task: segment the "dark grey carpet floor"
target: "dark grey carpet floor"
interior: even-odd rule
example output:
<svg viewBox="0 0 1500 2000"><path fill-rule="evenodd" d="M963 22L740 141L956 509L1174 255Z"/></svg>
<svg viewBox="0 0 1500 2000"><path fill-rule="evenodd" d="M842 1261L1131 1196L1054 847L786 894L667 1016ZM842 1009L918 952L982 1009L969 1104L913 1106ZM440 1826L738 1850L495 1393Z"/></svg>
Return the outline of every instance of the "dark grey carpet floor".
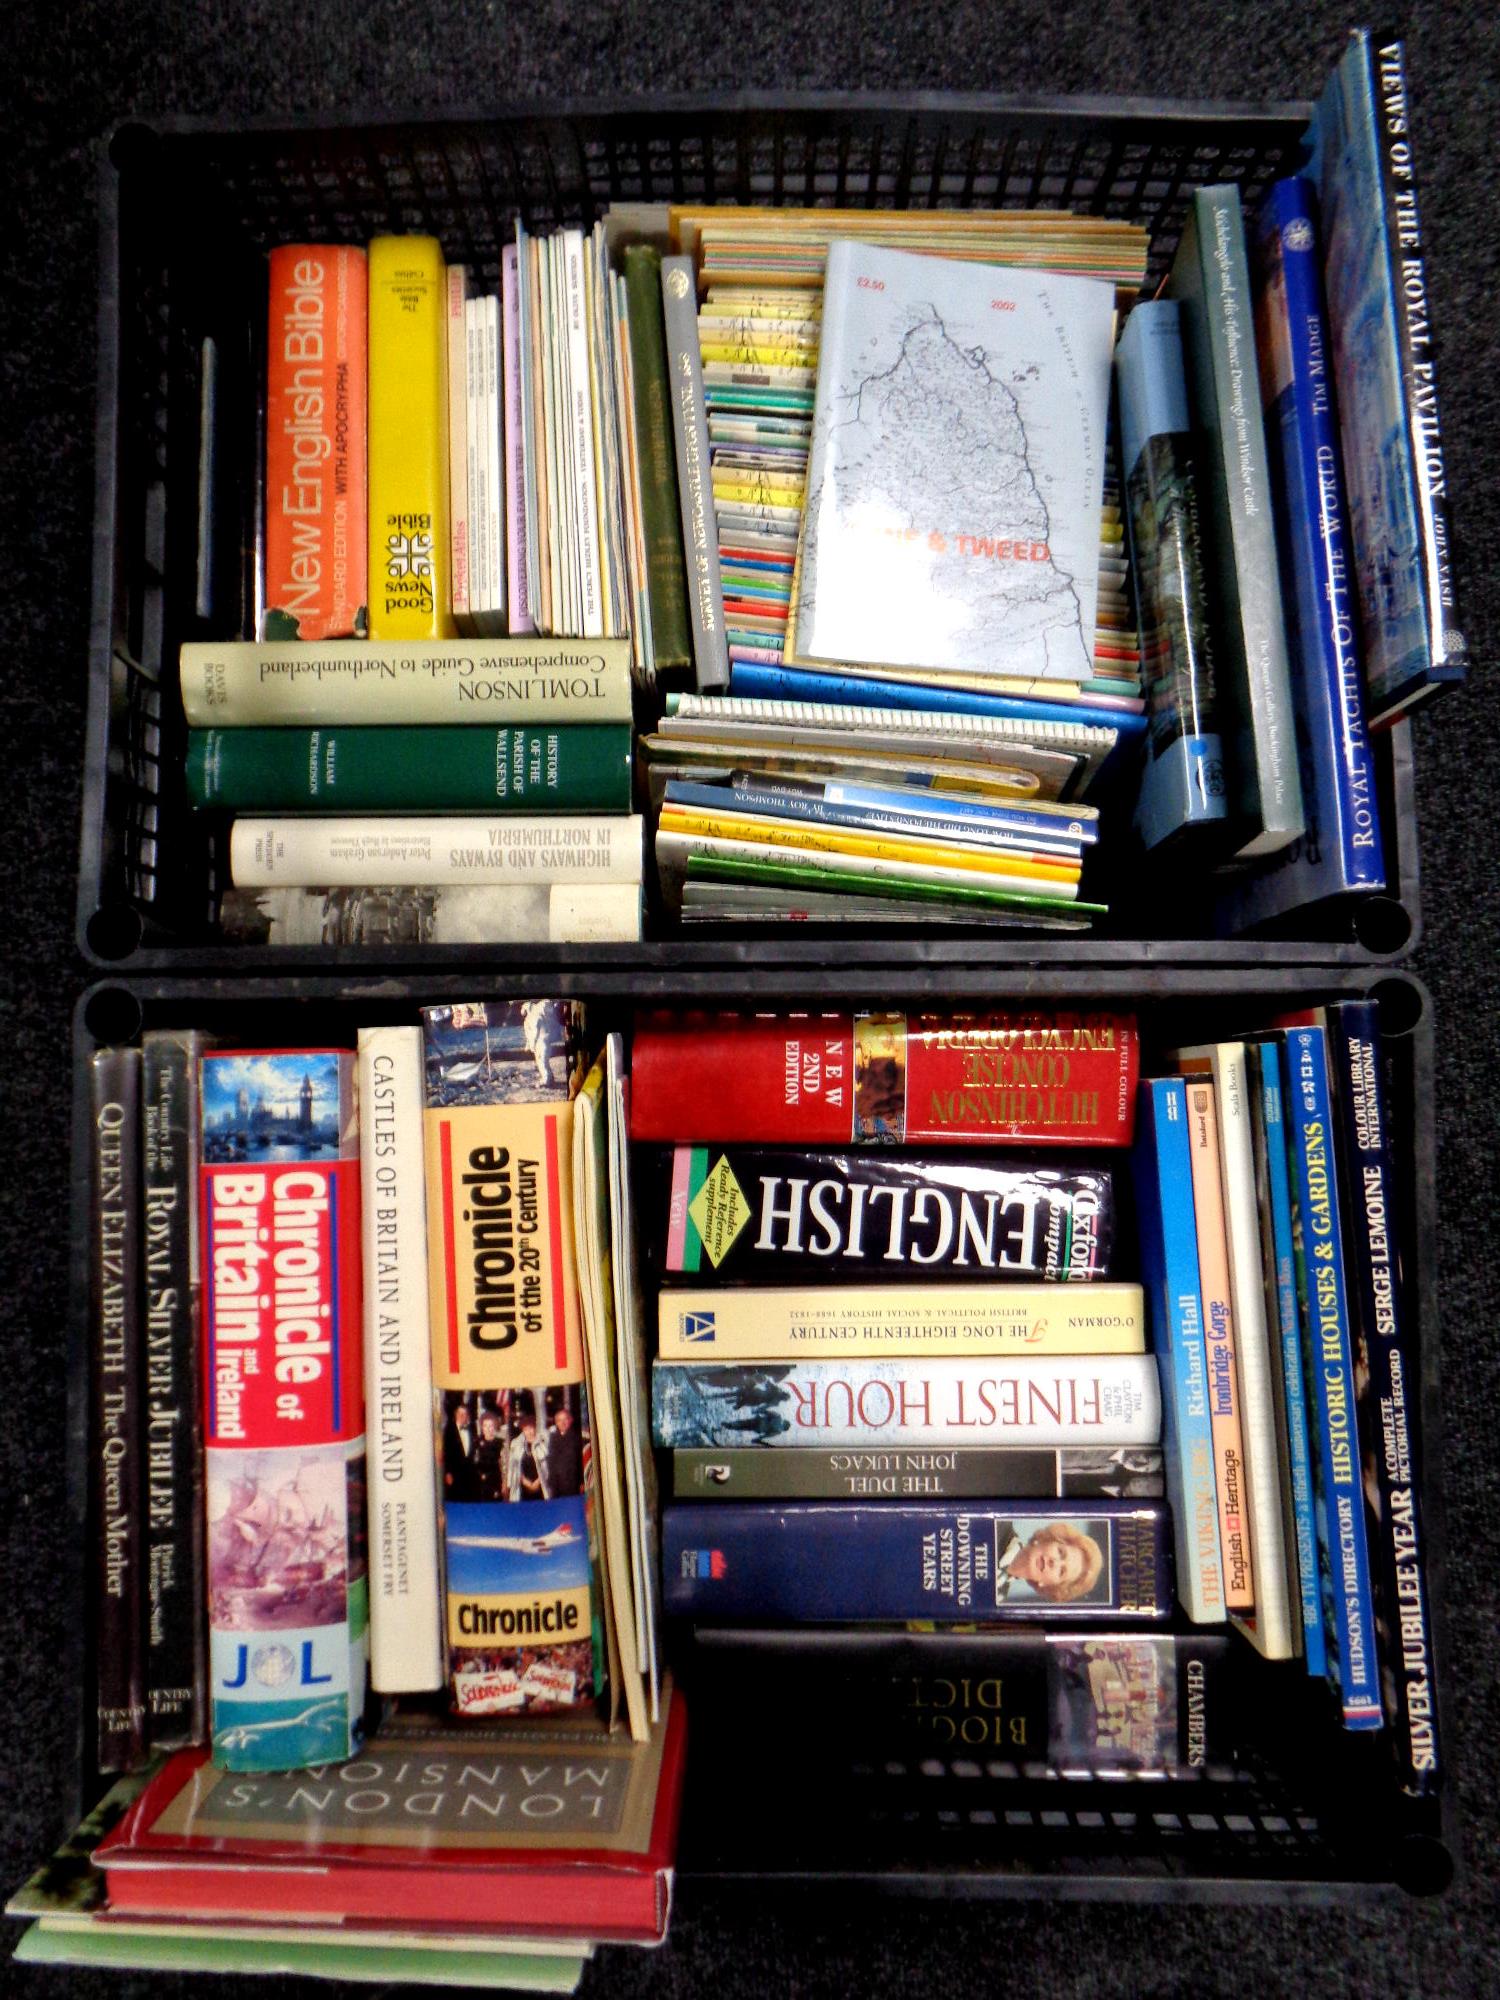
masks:
<svg viewBox="0 0 1500 2000"><path fill-rule="evenodd" d="M1274 99L1315 94L1340 49L1351 0L1238 0L1070 7L1027 0L806 7L668 0L614 7L498 4L157 0L151 6L28 2L8 15L0 55L5 64L4 401L0 429L5 791L6 1035L0 1216L5 1323L0 1425L5 1547L0 1742L0 1890L17 1882L58 1830L67 1751L57 1693L67 1605L59 1598L61 1333L67 1275L65 1160L71 1004L87 976L70 943L91 546L96 136L119 117L478 105L494 99L713 87L918 88ZM1442 407L1474 681L1417 727L1426 932L1416 961L1437 1002L1441 1314L1450 1541L1447 1690L1466 1881L1437 1906L1397 1903L1365 1913L869 1905L808 1918L763 1899L750 1909L689 1897L664 1953L606 1956L587 1974L586 1994L955 1996L999 1991L1077 1995L1327 1991L1434 1996L1492 1994L1500 1984L1497 1830L1495 1521L1500 1515L1500 1265L1494 1176L1500 1083L1500 928L1494 891L1500 785L1495 508L1500 489L1494 135L1500 120L1500 17L1483 8L1414 4L1404 9L1441 363ZM0 1960L0 1983L34 1994L198 1991L182 1981L33 1975ZM774 1776L795 1812L795 1773Z"/></svg>

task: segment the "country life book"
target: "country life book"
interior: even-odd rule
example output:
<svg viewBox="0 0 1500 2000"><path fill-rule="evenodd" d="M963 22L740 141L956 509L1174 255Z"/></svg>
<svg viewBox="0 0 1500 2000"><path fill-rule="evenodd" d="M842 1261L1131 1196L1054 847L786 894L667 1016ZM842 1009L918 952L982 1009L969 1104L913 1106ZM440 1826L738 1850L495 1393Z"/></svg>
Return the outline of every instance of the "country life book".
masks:
<svg viewBox="0 0 1500 2000"><path fill-rule="evenodd" d="M761 1623L959 1621L976 1623L1101 1618L1163 1620L1171 1614L1170 1522L1164 1504L1105 1501L1068 1509L1046 1500L972 1504L932 1501L875 1506L842 1503L706 1506L673 1502L663 1512L664 1606L669 1616Z"/></svg>
<svg viewBox="0 0 1500 2000"><path fill-rule="evenodd" d="M368 1664L368 1619L359 1152L353 1054L345 1049L210 1051L200 1061L204 1283L203 1315L211 1727L214 1762L227 1770L262 1773L319 1765L352 1756L362 1740Z"/></svg>
<svg viewBox="0 0 1500 2000"><path fill-rule="evenodd" d="M1114 287L1096 280L1020 268L977 266L844 240L828 249L815 407L798 582L796 649L804 658L1081 681L1093 674L1099 524L1114 317Z"/></svg>

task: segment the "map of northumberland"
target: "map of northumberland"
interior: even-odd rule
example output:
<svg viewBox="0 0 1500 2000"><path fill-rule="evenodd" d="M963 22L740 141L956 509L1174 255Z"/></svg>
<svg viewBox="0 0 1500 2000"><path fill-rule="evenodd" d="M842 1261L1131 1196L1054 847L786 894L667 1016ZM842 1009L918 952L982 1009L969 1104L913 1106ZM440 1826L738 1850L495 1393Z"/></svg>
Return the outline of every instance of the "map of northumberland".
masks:
<svg viewBox="0 0 1500 2000"><path fill-rule="evenodd" d="M1106 426L1114 318L1114 287L1102 281L934 258L845 241L830 247L825 285L824 322L798 585L796 651L806 659L1078 681L1092 676Z"/></svg>

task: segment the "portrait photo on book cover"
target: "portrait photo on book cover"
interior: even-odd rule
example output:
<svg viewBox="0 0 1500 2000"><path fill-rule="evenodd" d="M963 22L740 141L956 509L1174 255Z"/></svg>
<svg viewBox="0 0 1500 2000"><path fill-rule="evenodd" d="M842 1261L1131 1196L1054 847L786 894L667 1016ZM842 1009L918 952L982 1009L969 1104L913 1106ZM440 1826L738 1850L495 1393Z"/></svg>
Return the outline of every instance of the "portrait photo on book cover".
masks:
<svg viewBox="0 0 1500 2000"><path fill-rule="evenodd" d="M591 1447L581 1383L544 1387L482 1391L446 1390L442 1396L441 1468L444 1504L507 1501L535 1503L581 1496Z"/></svg>
<svg viewBox="0 0 1500 2000"><path fill-rule="evenodd" d="M1021 1602L1039 1598L1057 1604L1107 1604L1112 1596L1113 1566L1111 1561L1113 1524L1107 1518L1081 1516L1041 1520L1030 1518L1011 1523L999 1517L992 1524L996 1563L994 1602Z"/></svg>
<svg viewBox="0 0 1500 2000"><path fill-rule="evenodd" d="M857 1137L900 1140L905 1134L907 1077L905 1017L862 1014L855 1016L854 1033L855 1093L855 1133Z"/></svg>
<svg viewBox="0 0 1500 2000"><path fill-rule="evenodd" d="M306 1628L344 1623L348 1615L348 1588L365 1570L363 1453L359 1448L336 1443L302 1450L282 1449L243 1453L209 1452L206 1469L210 1603L210 1622L215 1630Z"/></svg>

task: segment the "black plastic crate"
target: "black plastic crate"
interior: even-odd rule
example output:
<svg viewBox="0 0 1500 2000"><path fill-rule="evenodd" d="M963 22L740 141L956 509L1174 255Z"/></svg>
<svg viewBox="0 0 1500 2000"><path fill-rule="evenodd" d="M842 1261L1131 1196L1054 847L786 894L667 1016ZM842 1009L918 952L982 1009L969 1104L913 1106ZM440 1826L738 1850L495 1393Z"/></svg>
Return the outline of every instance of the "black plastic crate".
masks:
<svg viewBox="0 0 1500 2000"><path fill-rule="evenodd" d="M731 1746L690 1742L680 1874L720 1890L890 1891L923 1896L1305 1901L1444 1891L1456 1862L1451 1771L1447 1794L1416 1801L1400 1792L1384 1737L1343 1732L1328 1690L1307 1680L1299 1662L1270 1666L1237 1642L1236 1679L1244 1732L1237 1766L1181 1781L1064 1778L938 1758L893 1763L874 1744L859 1763L799 1761L762 1786L754 1777L781 1703L796 1702L795 1689L765 1688L765 1705ZM1138 1013L1146 1046L1234 1033L1289 1009L1373 993L1391 1053L1391 1119L1397 1147L1404 1297L1420 1360L1419 1433L1426 1449L1422 1503L1439 1709L1443 1709L1443 1519L1438 1397L1432 1020L1425 988L1407 974L1374 968L1064 968L1022 967L836 969L785 965L755 976L727 968L521 968L497 978L434 972L409 978L233 980L103 982L82 997L75 1018L73 1293L67 1336L69 1492L76 1570L60 1584L85 1609L63 1685L77 1701L76 1809L103 1789L94 1767L87 1496L89 1052L158 1025L196 1025L239 1046L353 1043L358 1026L415 1019L420 1004L494 994L580 996L589 1002L592 1036L629 1024L633 1007L1029 1004L1127 1008Z"/></svg>
<svg viewBox="0 0 1500 2000"><path fill-rule="evenodd" d="M1117 823L1103 893L1114 907L1099 935L891 930L869 925L678 932L652 918L642 946L228 948L213 927L226 862L225 816L189 813L180 776L184 734L175 665L182 640L234 636L247 589L254 397L265 249L298 238L361 242L382 231L429 231L491 284L516 214L534 228L591 221L613 201L661 200L916 208L1053 206L1143 222L1152 238L1148 291L1168 270L1193 188L1232 179L1251 208L1273 179L1296 168L1310 106L919 95L884 101L849 95L784 98L751 93L420 119L221 127L202 120L120 128L103 164L95 588L78 936L92 961L157 972L305 970L333 965L871 963L1364 963L1401 957L1415 943L1420 917L1409 724L1399 724L1377 743L1378 780L1388 847L1389 893L1298 917L1276 941L1214 938L1207 913L1168 879L1131 868L1127 827ZM211 496L215 530L199 532Z"/></svg>

